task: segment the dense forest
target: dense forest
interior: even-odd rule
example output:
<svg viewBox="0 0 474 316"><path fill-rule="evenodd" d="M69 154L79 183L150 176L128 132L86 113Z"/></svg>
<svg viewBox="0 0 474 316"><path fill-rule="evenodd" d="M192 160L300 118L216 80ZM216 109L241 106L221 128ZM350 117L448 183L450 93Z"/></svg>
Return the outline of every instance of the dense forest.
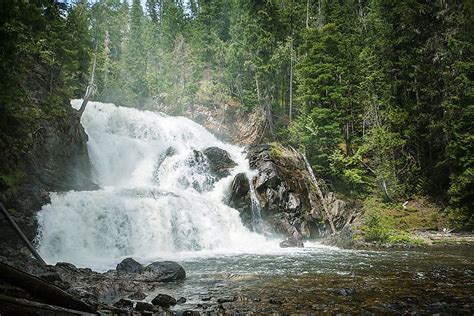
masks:
<svg viewBox="0 0 474 316"><path fill-rule="evenodd" d="M60 2L49 0L21 1L13 0L0 3L0 74L0 108L2 173L10 172L32 139L42 118L61 116L69 99L82 97L88 84L93 82L94 100L147 109L157 109L164 104L174 106L176 115L198 104L209 107L233 104L241 113L258 112L264 118L266 139L291 145L305 152L318 177L337 190L356 197L374 195L390 201L400 201L414 195L430 196L453 213L463 213L465 220L472 216L474 201L474 127L474 2L458 0L257 0L153 0L141 1L111 0Z"/></svg>

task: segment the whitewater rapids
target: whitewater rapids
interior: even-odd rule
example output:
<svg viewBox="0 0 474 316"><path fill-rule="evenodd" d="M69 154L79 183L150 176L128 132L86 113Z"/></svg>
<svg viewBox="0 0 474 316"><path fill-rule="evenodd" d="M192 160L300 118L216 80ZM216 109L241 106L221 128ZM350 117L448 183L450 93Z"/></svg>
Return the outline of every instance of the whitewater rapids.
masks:
<svg viewBox="0 0 474 316"><path fill-rule="evenodd" d="M51 203L44 206L38 214L39 229L37 241L39 251L49 264L64 261L101 270L113 267L123 258L132 257L144 263L159 259L239 253L266 253L279 250L277 240L269 240L243 226L238 211L224 204L233 177L243 171L250 178L255 174L250 169L242 148L221 142L203 127L187 118L167 116L159 113L95 102L89 102L81 120L89 137L88 150L93 169L93 176L100 189L93 191L74 191L51 194ZM212 175L206 170L206 162L192 163L193 151L214 146L225 149L237 164L228 177L212 184ZM72 107L80 108L81 100L72 100Z"/></svg>

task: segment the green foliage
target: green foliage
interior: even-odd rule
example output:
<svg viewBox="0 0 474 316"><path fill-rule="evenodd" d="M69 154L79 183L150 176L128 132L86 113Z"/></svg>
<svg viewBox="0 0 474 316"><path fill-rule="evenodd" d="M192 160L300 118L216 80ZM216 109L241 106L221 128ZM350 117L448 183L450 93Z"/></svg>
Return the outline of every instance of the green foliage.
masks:
<svg viewBox="0 0 474 316"><path fill-rule="evenodd" d="M355 191L364 192L371 182L366 170L362 167L360 162L361 158L359 155L349 155L345 154L342 150L336 149L330 157L330 165L331 171L333 175L339 178L350 188Z"/></svg>
<svg viewBox="0 0 474 316"><path fill-rule="evenodd" d="M306 153L316 173L321 174L326 174L330 169L330 156L336 149L341 139L340 130L333 111L329 109L315 107L306 115L301 115L290 125L289 130L290 140L297 144L299 144Z"/></svg>
<svg viewBox="0 0 474 316"><path fill-rule="evenodd" d="M12 172L18 161L34 140L42 119L53 118L64 115L69 99L77 95L86 76L89 61L90 41L87 31L89 27L87 5L83 2L78 2L74 7L51 1L3 1L0 5L0 35L2 42L0 49L0 72L2 76L0 83L0 149L2 156L0 163L0 172L5 173Z"/></svg>

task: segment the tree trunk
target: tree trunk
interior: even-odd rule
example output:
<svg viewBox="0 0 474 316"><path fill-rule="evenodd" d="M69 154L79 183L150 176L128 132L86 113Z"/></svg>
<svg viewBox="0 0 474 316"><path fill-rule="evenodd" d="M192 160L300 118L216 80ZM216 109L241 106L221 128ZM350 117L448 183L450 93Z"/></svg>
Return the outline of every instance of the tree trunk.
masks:
<svg viewBox="0 0 474 316"><path fill-rule="evenodd" d="M290 70L289 95L289 120L291 123L292 119L293 97L293 84L292 86L293 78L293 41L294 31L292 31L291 43L290 48Z"/></svg>
<svg viewBox="0 0 474 316"><path fill-rule="evenodd" d="M96 47L96 51L94 57L94 61L92 70L91 79L88 86L87 86L83 101L79 110L79 116L82 116L83 112L84 112L90 97L91 97L95 89L94 83L95 75L96 62L97 52L97 45Z"/></svg>
<svg viewBox="0 0 474 316"><path fill-rule="evenodd" d="M309 0L307 0L306 7L306 29L310 28L309 27Z"/></svg>

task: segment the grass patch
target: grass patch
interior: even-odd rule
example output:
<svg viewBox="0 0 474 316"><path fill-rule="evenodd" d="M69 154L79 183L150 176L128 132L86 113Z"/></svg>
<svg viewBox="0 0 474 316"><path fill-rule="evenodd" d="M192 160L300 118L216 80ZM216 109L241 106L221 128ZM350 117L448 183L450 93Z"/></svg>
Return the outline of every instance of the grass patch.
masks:
<svg viewBox="0 0 474 316"><path fill-rule="evenodd" d="M414 236L409 232L415 229L430 229L433 224L430 218L426 219L417 210L412 208L408 209L404 209L402 205L397 203L386 203L374 198L369 198L365 200L363 207L365 214L363 223L361 227L362 237L365 241L383 244L403 244L420 245L424 243L422 239Z"/></svg>

